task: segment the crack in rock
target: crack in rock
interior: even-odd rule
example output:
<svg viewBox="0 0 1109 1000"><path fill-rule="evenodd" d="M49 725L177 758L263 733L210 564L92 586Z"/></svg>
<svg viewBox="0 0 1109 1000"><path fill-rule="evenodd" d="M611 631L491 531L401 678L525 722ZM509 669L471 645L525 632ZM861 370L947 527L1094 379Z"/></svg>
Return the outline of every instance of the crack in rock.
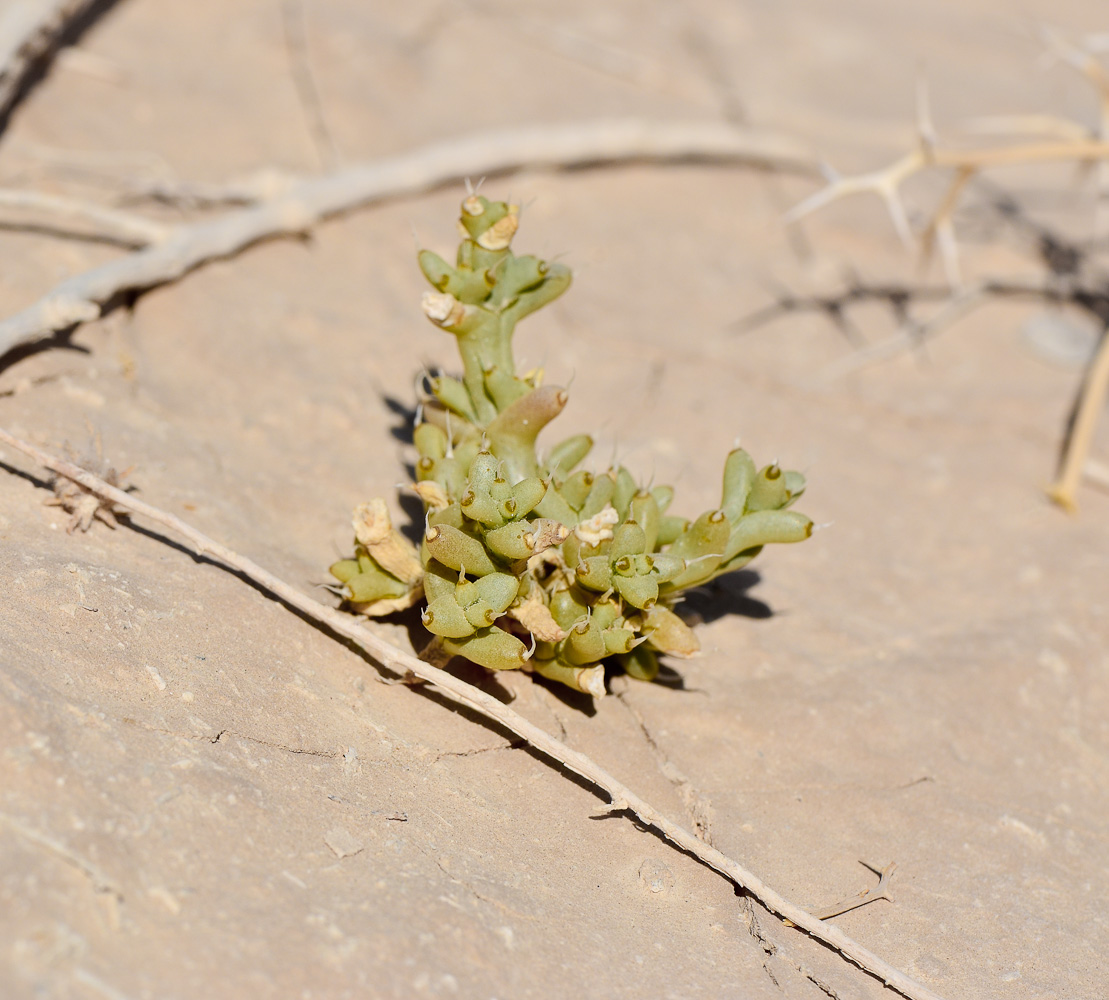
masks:
<svg viewBox="0 0 1109 1000"><path fill-rule="evenodd" d="M509 749L518 749L528 745L526 740L519 739L492 746L481 747L463 751L443 751L438 753L434 760L436 762L448 757L470 757L496 751L501 751Z"/></svg>
<svg viewBox="0 0 1109 1000"><path fill-rule="evenodd" d="M331 759L346 758L347 751L332 751L317 749L293 747L285 744L277 743L224 728L218 731L214 736L203 734L190 733L153 726L133 718L124 717L121 721L125 724L137 727L149 732L166 735L197 742L205 742L211 744L220 744L225 735L292 754L316 756Z"/></svg>
<svg viewBox="0 0 1109 1000"><path fill-rule="evenodd" d="M712 842L711 827L715 812L709 799L702 794L687 777L667 756L649 729L643 716L627 697L626 692L618 692L616 696L633 717L655 758L660 771L677 790L695 833L703 841L711 846Z"/></svg>

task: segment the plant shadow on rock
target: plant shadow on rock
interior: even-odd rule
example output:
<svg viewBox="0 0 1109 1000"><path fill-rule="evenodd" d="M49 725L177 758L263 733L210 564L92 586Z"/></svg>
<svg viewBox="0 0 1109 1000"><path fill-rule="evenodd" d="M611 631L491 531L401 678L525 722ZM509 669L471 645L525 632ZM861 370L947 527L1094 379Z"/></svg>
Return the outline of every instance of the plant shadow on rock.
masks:
<svg viewBox="0 0 1109 1000"><path fill-rule="evenodd" d="M748 593L762 581L758 571L742 570L721 577L702 587L688 593L679 609L688 617L693 617L702 622L709 623L730 615L759 620L768 619L774 615L774 610L767 604Z"/></svg>

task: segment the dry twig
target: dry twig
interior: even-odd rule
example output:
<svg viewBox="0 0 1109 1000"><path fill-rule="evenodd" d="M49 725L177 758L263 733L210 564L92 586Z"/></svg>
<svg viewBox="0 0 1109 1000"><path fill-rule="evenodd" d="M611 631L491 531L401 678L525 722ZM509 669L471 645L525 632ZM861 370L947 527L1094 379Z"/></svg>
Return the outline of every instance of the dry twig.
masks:
<svg viewBox="0 0 1109 1000"><path fill-rule="evenodd" d="M1087 370L1085 379L1077 403L1066 449L1055 482L1048 488L1048 497L1066 509L1073 511L1075 507L1075 495L1087 464L1087 457L1094 434L1097 420L1109 390L1109 332L1103 332L1099 346Z"/></svg>
<svg viewBox="0 0 1109 1000"><path fill-rule="evenodd" d="M671 821L585 755L561 742L488 694L402 650L374 634L351 617L311 599L260 566L194 529L182 520L112 486L71 463L48 454L0 429L0 440L50 470L111 502L166 528L187 539L198 553L211 556L243 575L287 605L335 633L354 641L386 669L402 676L410 674L429 683L456 702L466 705L527 741L535 749L579 775L608 795L611 811L630 811L642 824L655 829L679 849L696 858L757 899L771 911L789 920L910 1000L940 1000L936 994L899 971L839 930L779 895L741 865Z"/></svg>
<svg viewBox="0 0 1109 1000"><path fill-rule="evenodd" d="M881 869L875 867L865 862L859 861L862 865L875 874L879 876L879 882L877 886L861 892L815 912L814 915L823 920L848 912L880 899L884 899L892 902L892 898L888 892L888 884L898 865L894 862Z"/></svg>
<svg viewBox="0 0 1109 1000"><path fill-rule="evenodd" d="M881 869L860 860L859 864L880 877L878 885L848 897L838 902L814 911L812 915L819 919L827 920L881 899L893 902L888 890L888 884L897 868L897 863L893 862ZM786 925L792 925L793 921L785 920Z"/></svg>
<svg viewBox="0 0 1109 1000"><path fill-rule="evenodd" d="M243 176L222 182L201 182L174 179L168 176L155 179L126 178L116 183L124 188L121 200L128 203L140 203L146 201L174 206L185 210L254 205L283 195L301 182L302 178L290 172L275 168L264 168Z"/></svg>
<svg viewBox="0 0 1109 1000"><path fill-rule="evenodd" d="M207 262L232 256L254 243L277 236L302 233L321 220L392 197L426 191L467 177L490 176L529 167L557 168L634 160L689 160L740 163L811 173L815 164L804 149L787 137L712 123L663 123L634 120L620 120L493 132L427 146L413 152L300 181L267 202L208 221L179 225L144 249L66 280L31 306L0 323L0 356L16 347L100 317L103 306L123 293L146 290L176 279Z"/></svg>
<svg viewBox="0 0 1109 1000"><path fill-rule="evenodd" d="M326 168L333 169L338 165L341 159L338 148L327 122L314 73L309 49L306 11L301 0L282 0L282 17L290 70L306 124L321 164Z"/></svg>
<svg viewBox="0 0 1109 1000"><path fill-rule="evenodd" d="M900 194L901 185L912 176L932 168L945 168L954 172L949 187L922 234L925 250L934 244L946 249L945 267L952 285L960 284L954 241L944 235L951 223L951 217L969 180L983 170L999 166L1052 161L1109 161L1109 141L1098 138L1085 137L1067 141L1049 141L1004 147L963 150L937 148L922 140L919 147L883 169L862 175L850 176L831 175L828 185L803 201L786 214L786 222L793 223L836 200L856 193L871 192L883 198L895 229L905 243L912 243L912 233Z"/></svg>
<svg viewBox="0 0 1109 1000"><path fill-rule="evenodd" d="M86 201L35 191L8 189L0 189L0 208L14 210L16 218L6 217L0 220L0 227L17 227L24 225L98 239L131 247L140 248L165 239L170 231L170 227L133 213L96 204ZM20 222L23 215L27 221Z"/></svg>
<svg viewBox="0 0 1109 1000"><path fill-rule="evenodd" d="M961 282L953 217L970 182L989 169L1011 165L1024 165L1050 161L1072 161L1088 167L1097 163L1102 188L1109 176L1109 72L1089 49L1071 44L1056 33L1045 31L1043 36L1053 54L1085 77L1098 94L1100 110L1099 123L1092 129L1075 122L1042 117L986 120L988 130L1003 124L1018 132L1037 131L1048 137L1013 144L966 149L941 146L932 127L925 88L918 89L917 146L883 169L855 176L839 176L828 170L828 184L787 213L786 220L791 223L841 198L866 191L877 195L884 201L896 231L904 243L912 244L913 236L901 194L902 185L913 176L936 168L950 173L947 188L919 237L925 263L938 247L952 292L950 304L934 319L933 326L951 321L1003 282L986 281L966 289ZM1092 442L1097 417L1109 392L1109 336L1105 336L1089 367L1075 406L1075 417L1066 440L1059 470L1048 497L1070 511L1075 508L1075 494ZM907 345L919 340L916 330L902 331L894 341ZM882 345L878 353L885 356L888 345Z"/></svg>

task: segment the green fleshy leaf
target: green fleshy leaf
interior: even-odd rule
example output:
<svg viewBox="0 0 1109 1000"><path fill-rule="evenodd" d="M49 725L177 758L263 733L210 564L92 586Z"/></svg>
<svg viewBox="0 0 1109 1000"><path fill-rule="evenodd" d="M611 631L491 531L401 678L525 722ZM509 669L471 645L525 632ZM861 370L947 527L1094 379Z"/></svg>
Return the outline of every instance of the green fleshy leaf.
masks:
<svg viewBox="0 0 1109 1000"><path fill-rule="evenodd" d="M461 655L473 662L492 670L518 669L528 661L527 648L519 639L496 626L477 630L473 635L464 638L456 639L445 638L442 643L444 648L453 655Z"/></svg>
<svg viewBox="0 0 1109 1000"><path fill-rule="evenodd" d="M617 657L618 661L629 676L642 681L652 681L657 677L659 670L658 660L654 652L641 645L625 655Z"/></svg>

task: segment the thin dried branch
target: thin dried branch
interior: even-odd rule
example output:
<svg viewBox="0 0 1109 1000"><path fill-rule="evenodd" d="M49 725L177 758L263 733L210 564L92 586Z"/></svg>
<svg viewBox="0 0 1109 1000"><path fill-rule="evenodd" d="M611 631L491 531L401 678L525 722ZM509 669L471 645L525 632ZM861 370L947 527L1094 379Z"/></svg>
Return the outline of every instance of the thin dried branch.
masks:
<svg viewBox="0 0 1109 1000"><path fill-rule="evenodd" d="M1109 389L1109 332L1103 331L1101 342L1088 368L1084 382L1079 394L1062 462L1055 481L1048 489L1048 497L1072 513L1076 507L1075 495L1082 478L1097 422Z"/></svg>
<svg viewBox="0 0 1109 1000"><path fill-rule="evenodd" d="M1094 134L1103 139L1109 138L1109 72L1099 59L1089 38L1082 39L1079 44L1073 44L1057 31L1044 27L1041 34L1050 52L1083 77L1097 94L1099 102L1099 124ZM1098 190L1103 193L1109 188L1109 163L1103 160L1096 164L1095 174ZM1099 233L1104 233L1108 222L1106 206L1100 198L1095 205L1094 214L1096 229Z"/></svg>
<svg viewBox="0 0 1109 1000"><path fill-rule="evenodd" d="M1037 233L1037 251L1053 280L1040 288L1014 288L1012 281L986 280L964 288L959 271L954 215L969 184L994 167L1068 160L1096 173L1099 195L1109 189L1109 72L1089 46L1075 46L1057 33L1046 29L1042 33L1051 53L1083 76L1099 95L1100 119L1096 128L1037 115L1014 120L1019 132L1042 132L1048 136L1037 141L968 149L940 147L932 129L926 91L918 87L918 138L917 147L882 169L855 176L830 175L829 183L786 214L788 224L853 193L870 192L882 198L903 243L912 239L901 194L902 185L913 176L934 169L949 170L951 178L920 237L924 264L938 247L951 293L949 300L927 323L903 322L898 333L884 343L868 347L835 368L838 376L922 342L931 331L944 327L989 296L1028 293L1075 304L1094 313L1108 326L1106 283L1099 279L1096 288L1083 287L1078 278L1084 252L1064 245L1043 229ZM1067 436L1059 473L1047 495L1069 510L1075 507L1075 492L1083 474L1097 418L1109 393L1109 341L1105 338L1088 370L1074 409L1074 421ZM843 301L823 298L818 306L844 329ZM1092 214L1097 222L1102 209L1099 196ZM989 129L1012 119L996 119L985 122Z"/></svg>
<svg viewBox="0 0 1109 1000"><path fill-rule="evenodd" d="M822 920L827 920L879 900L893 901L888 889L889 882L898 867L896 862L892 862L884 868L880 869L863 861L858 862L870 871L879 876L878 885L823 908L813 911L813 915ZM786 920L787 926L793 922Z"/></svg>
<svg viewBox="0 0 1109 1000"><path fill-rule="evenodd" d="M205 263L232 256L254 243L278 236L303 233L323 219L393 197L421 192L469 177L490 176L530 167L560 168L635 160L666 161L690 160L737 163L798 172L814 172L815 163L802 146L783 136L713 123L664 123L635 120L618 120L493 132L427 146L410 153L340 170L294 184L272 200L210 220L172 227L164 238L137 252L66 280L33 305L0 323L0 357L13 348L99 317L103 306L125 292L143 291L174 280Z"/></svg>
<svg viewBox="0 0 1109 1000"><path fill-rule="evenodd" d="M892 898L889 894L888 884L898 866L894 861L881 870L860 860L862 865L879 876L879 882L876 887L864 891L817 911L814 915L823 920L845 913L881 899L892 902Z"/></svg>
<svg viewBox="0 0 1109 1000"><path fill-rule="evenodd" d="M75 22L83 18L98 4L99 0L18 0L7 4L0 18L0 128L21 96L27 83L43 58L56 48Z"/></svg>
<svg viewBox="0 0 1109 1000"><path fill-rule="evenodd" d="M912 176L932 168L949 169L969 178L984 170L1002 166L1057 161L1078 163L1109 161L1109 140L1086 136L1070 140L1055 140L967 150L925 146L906 154L885 168L863 174L850 176L833 175L826 187L805 199L785 215L785 222L793 223L827 205L853 194L870 192L880 197L886 205L895 229L904 242L911 244L912 237L900 191L902 184ZM940 211L950 212L957 199L947 198L942 202ZM929 228L933 229L942 221L938 213L930 220ZM959 184L965 187L966 179Z"/></svg>
<svg viewBox="0 0 1109 1000"><path fill-rule="evenodd" d="M884 169L855 176L841 176L829 167L824 168L829 183L785 214L784 221L791 224L835 201L853 194L871 192L880 197L886 206L896 231L906 245L912 245L912 236L906 212L900 198L899 190L902 182L925 167L925 150L919 150L908 154Z"/></svg>
<svg viewBox="0 0 1109 1000"><path fill-rule="evenodd" d="M313 69L309 48L306 11L301 0L282 0L282 18L290 71L308 130L322 166L333 170L341 161L338 148L327 122Z"/></svg>
<svg viewBox="0 0 1109 1000"><path fill-rule="evenodd" d="M337 634L355 642L388 671L420 678L456 702L469 707L520 737L541 753L577 774L608 795L612 812L629 811L643 824L656 830L680 850L696 858L757 899L771 911L789 920L910 1000L940 1000L936 994L899 971L830 924L824 922L775 892L748 870L673 822L590 759L547 733L489 695L385 641L347 615L316 602L249 559L220 544L174 516L112 486L71 463L48 454L0 429L0 441L32 458L35 462L109 501L170 530L188 540L198 553L210 556L243 575L285 604Z"/></svg>
<svg viewBox="0 0 1109 1000"><path fill-rule="evenodd" d="M0 208L16 210L0 219L0 227L33 226L138 248L166 239L170 231L170 227L136 214L81 200L35 191L8 189L0 189Z"/></svg>
<svg viewBox="0 0 1109 1000"><path fill-rule="evenodd" d="M852 176L842 176L829 171L829 183L786 213L786 223L793 223L833 202L853 194L869 192L883 199L897 234L907 246L913 242L901 193L902 185L913 176L934 169L951 171L953 176L948 189L929 219L922 237L925 260L935 246L939 246L949 282L956 288L959 282L953 215L969 182L983 172L998 167L1056 161L1101 165L1104 183L1109 157L1109 72L1090 50L1072 45L1057 33L1045 29L1042 34L1052 53L1085 77L1098 94L1100 105L1100 125L1093 129L1062 119L1043 116L979 119L974 123L979 131L997 131L1001 123L1012 123L1020 133L1041 132L1049 136L1036 141L968 149L941 146L932 123L927 92L922 80L917 85L917 146L883 169Z"/></svg>
<svg viewBox="0 0 1109 1000"><path fill-rule="evenodd" d="M167 178L151 179L127 179L121 201L132 204L147 201L173 206L183 209L212 208L253 205L282 196L304 180L295 174L274 168L266 168L229 181L209 183Z"/></svg>
<svg viewBox="0 0 1109 1000"><path fill-rule="evenodd" d="M958 288L962 283L959 266L957 245L954 227L954 214L962 194L975 175L974 169L957 169L946 192L921 238L922 254L922 268L926 268L934 249L938 247L948 284L953 288Z"/></svg>

